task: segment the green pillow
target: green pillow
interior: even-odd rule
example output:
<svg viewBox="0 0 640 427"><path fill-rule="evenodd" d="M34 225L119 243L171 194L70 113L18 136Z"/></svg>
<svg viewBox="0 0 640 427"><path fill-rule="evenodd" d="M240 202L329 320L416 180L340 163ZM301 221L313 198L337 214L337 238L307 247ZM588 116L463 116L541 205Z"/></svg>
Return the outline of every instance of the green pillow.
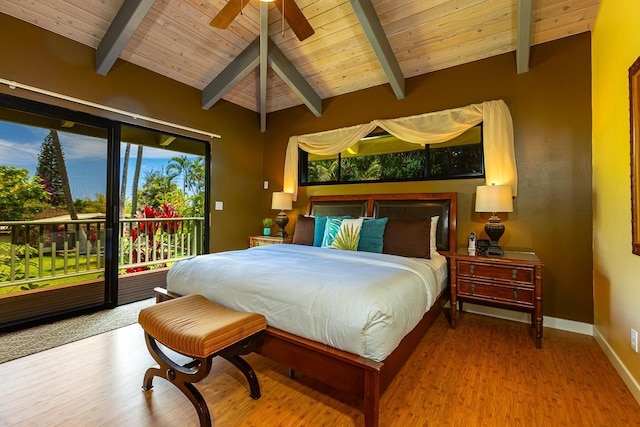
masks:
<svg viewBox="0 0 640 427"><path fill-rule="evenodd" d="M382 253L383 247L383 241L384 233L388 218L381 218L377 219L364 219L360 232L360 238L357 250L362 251L378 253Z"/></svg>

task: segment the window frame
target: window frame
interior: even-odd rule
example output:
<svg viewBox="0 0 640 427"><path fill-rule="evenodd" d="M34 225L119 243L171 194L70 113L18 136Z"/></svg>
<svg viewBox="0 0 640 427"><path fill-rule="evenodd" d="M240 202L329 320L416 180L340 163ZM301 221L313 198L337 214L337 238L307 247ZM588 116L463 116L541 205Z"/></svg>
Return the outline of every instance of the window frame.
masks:
<svg viewBox="0 0 640 427"><path fill-rule="evenodd" d="M204 229L202 239L203 253L210 253L210 247L211 209L210 209L212 181L211 174L211 145L206 140L167 131L148 126L142 126L121 121L38 101L0 93L0 107L61 120L66 120L105 129L107 133L107 167L106 198L107 208L105 226L111 233L118 229L119 221L118 217L120 178L120 147L122 140L122 127L136 128L145 132L160 133L171 136L175 136L193 143L202 144L206 168L205 173ZM118 305L118 258L119 242L108 244L108 253L105 259L105 297L101 307L112 308ZM54 316L60 313L54 313L42 316Z"/></svg>
<svg viewBox="0 0 640 427"><path fill-rule="evenodd" d="M485 178L486 171L484 157L484 145L483 122L480 123L472 127L479 126L481 138L480 140L481 156L481 173L475 173L471 172L469 173L446 175L431 175L429 165L429 151L431 144L425 144L424 150L425 154L423 176L415 178L382 179L372 180L345 181L341 180L342 166L342 157L341 153L337 153L338 165L338 180L319 182L308 182L308 168L309 164L308 157L309 153L298 147L299 158L298 165L299 186L306 187L306 186L327 185L355 184L374 183L401 182L434 181L462 179L468 179ZM390 135L387 131L382 131L369 134L368 136Z"/></svg>

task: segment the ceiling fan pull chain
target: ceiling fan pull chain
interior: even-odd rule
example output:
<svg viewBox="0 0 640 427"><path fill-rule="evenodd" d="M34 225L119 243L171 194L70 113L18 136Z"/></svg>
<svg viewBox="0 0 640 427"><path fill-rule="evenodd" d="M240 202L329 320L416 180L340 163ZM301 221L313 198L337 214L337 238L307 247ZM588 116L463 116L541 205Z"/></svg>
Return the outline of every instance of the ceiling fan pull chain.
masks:
<svg viewBox="0 0 640 427"><path fill-rule="evenodd" d="M241 0L241 6L240 15L244 15L243 14L244 3L243 0Z"/></svg>

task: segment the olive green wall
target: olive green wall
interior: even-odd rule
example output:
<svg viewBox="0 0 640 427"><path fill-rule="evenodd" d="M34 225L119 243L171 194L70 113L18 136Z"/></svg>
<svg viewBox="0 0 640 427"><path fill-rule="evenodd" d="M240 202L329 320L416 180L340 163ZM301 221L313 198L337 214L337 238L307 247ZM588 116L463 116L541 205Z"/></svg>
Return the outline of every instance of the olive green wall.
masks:
<svg viewBox="0 0 640 427"><path fill-rule="evenodd" d="M519 175L519 194L514 203L514 210L505 221L506 232L499 243L507 249L534 250L545 264L544 291L544 315L593 324L591 165L591 106L590 37L588 33L533 47L531 51L530 71L520 75L516 74L515 53L510 53L406 80L406 99L396 100L389 84L325 100L323 117L316 118L303 106L269 114L264 149L264 178L270 181L272 188L262 193L262 207L264 216L275 215L270 209L270 195L272 191L281 191L285 149L289 136L320 131L367 122L376 118L392 118L458 107L493 99L503 99L511 109L514 125L516 158ZM458 224L458 247L466 247L468 232L481 232L486 219L473 211L475 187L482 184L483 180L470 180L301 187L300 197L291 218L305 209L308 196L314 194L391 193L456 191L459 197ZM294 226L292 220L287 230L292 233Z"/></svg>
<svg viewBox="0 0 640 427"><path fill-rule="evenodd" d="M324 100L324 115L318 119L303 106L269 114L266 134L260 134L257 114L223 101L207 111L200 109L200 91L120 60L106 77L95 73L95 50L0 13L0 77L105 105L220 134L222 139L212 141L212 203L217 200L224 202L224 211L212 211L211 250L215 251L247 247L247 235L261 232L260 217L276 215L270 208L270 193L281 190L285 147L289 136L367 122L375 118L398 117L462 106L493 99L504 99L513 115L519 178L519 195L515 202L515 210L505 221L507 231L500 242L508 249L534 249L545 263L544 315L593 323L592 275L591 136L590 35L585 34L534 47L531 52L531 71L521 75L515 73L515 55L511 53L407 80L407 97L397 101L388 85ZM458 246L465 246L468 231L481 231L485 220L473 212L475 186L482 183L479 179L435 182L374 184L308 187L302 190L299 206L304 206L308 194L458 191L459 195L458 228ZM72 104L0 85L0 92L68 107ZM107 117L115 116L89 108L72 105L76 109ZM270 190L261 190L263 178L270 181ZM165 130L161 126L146 124L151 128ZM118 119L144 125L133 120Z"/></svg>
<svg viewBox="0 0 640 427"><path fill-rule="evenodd" d="M248 243L247 235L260 231L260 191L262 179L262 135L259 131L257 114L222 100L209 110L202 110L200 91L119 59L106 77L95 73L95 50L4 14L0 14L0 77L9 80L120 109L218 134L223 138L211 140L212 164L211 173L212 203L217 200L224 202L224 211L212 211L211 250L216 251L246 247ZM204 139L208 138L133 119L120 117L113 114L17 89L13 90L0 84L0 93L36 100L152 128Z"/></svg>

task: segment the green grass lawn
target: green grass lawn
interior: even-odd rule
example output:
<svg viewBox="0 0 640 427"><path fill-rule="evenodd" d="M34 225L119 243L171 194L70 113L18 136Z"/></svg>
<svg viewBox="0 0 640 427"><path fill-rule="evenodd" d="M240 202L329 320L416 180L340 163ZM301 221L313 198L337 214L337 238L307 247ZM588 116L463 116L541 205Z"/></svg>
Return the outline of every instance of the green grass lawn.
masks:
<svg viewBox="0 0 640 427"><path fill-rule="evenodd" d="M59 285L95 279L103 276L104 272L92 272L76 276L68 277L59 277L64 275L64 271L65 261L63 256L55 256L55 277L49 277L43 280L35 281L28 284L12 285L10 281L9 271L9 265L0 263L0 295L32 289ZM78 256L74 253L70 253L67 258L67 272L71 274L76 272L76 262L80 262L79 272L87 271L87 260L85 255ZM46 276L51 276L53 258L49 253L42 257L43 274ZM29 277L35 279L38 275L40 259L33 256L30 260ZM24 259L19 259L17 264L20 281L24 276ZM89 256L89 269L94 270L98 269L96 255ZM104 258L100 260L103 268Z"/></svg>

